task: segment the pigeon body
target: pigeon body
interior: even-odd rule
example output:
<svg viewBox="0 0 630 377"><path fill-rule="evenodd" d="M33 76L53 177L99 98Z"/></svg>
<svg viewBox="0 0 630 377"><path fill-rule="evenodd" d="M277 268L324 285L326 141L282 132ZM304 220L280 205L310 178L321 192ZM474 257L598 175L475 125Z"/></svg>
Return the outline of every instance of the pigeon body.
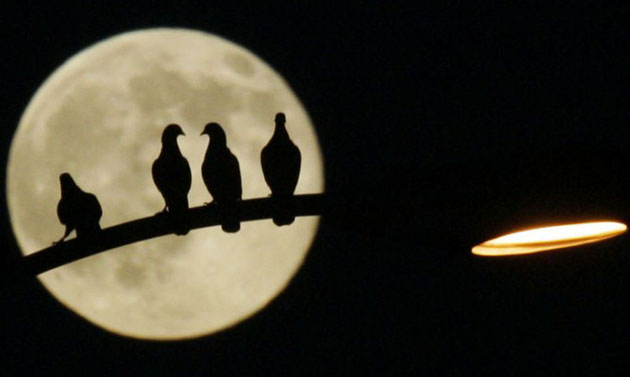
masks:
<svg viewBox="0 0 630 377"><path fill-rule="evenodd" d="M242 196L242 187L239 163L237 159L227 146L226 141L226 134L219 124L215 123L209 123L205 127L201 135L209 135L210 141L202 165L202 176L205 184L213 199L213 203L215 203L222 208L224 220L222 225L222 229L227 232L237 232L240 228L240 223L236 215L233 210L237 202L241 200Z"/></svg>
<svg viewBox="0 0 630 377"><path fill-rule="evenodd" d="M64 173L60 175L61 197L57 207L57 214L60 221L66 227L65 232L61 239L56 242L62 242L74 230L76 230L77 238L93 235L101 230L99 222L102 215L102 209L95 195L86 192L77 186L70 174Z"/></svg>
<svg viewBox="0 0 630 377"><path fill-rule="evenodd" d="M154 182L164 199L165 203L164 212L168 212L178 224L175 233L179 235L187 234L188 230L181 218L188 209L188 200L187 196L191 186L191 172L188 161L182 154L177 143L177 137L184 134L180 126L175 124L170 124L164 130L162 134L162 148L159 156L154 162L152 166L152 175Z"/></svg>
<svg viewBox="0 0 630 377"><path fill-rule="evenodd" d="M289 136L285 126L286 119L283 113L277 113L275 120L275 128L273 136L265 147L261 150L261 164L265 180L271 191L272 198L277 200L278 206L277 215L272 219L276 225L286 225L291 224L294 220L294 216L288 207L288 200L292 197L298 182L301 165L301 154L298 147L293 143Z"/></svg>

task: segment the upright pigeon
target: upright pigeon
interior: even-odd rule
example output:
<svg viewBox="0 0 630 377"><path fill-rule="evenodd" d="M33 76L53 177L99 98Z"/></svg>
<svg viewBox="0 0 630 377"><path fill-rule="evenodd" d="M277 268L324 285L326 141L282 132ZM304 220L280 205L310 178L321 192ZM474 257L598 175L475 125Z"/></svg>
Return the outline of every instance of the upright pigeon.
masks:
<svg viewBox="0 0 630 377"><path fill-rule="evenodd" d="M268 143L261 151L261 164L265 180L271 191L272 198L276 200L277 207L276 212L273 218L274 223L279 226L292 224L295 218L289 206L289 200L292 196L296 187L299 176L301 164L301 154L298 147L291 140L285 127L286 119L284 113L277 113L275 119L275 129L272 137Z"/></svg>
<svg viewBox="0 0 630 377"><path fill-rule="evenodd" d="M94 235L101 230L99 222L102 215L102 209L96 196L86 192L79 188L69 173L64 173L60 175L61 196L57 208L57 214L60 221L65 227L64 235L55 244L64 241L70 234L74 230L76 230L77 238Z"/></svg>
<svg viewBox="0 0 630 377"><path fill-rule="evenodd" d="M176 124L170 124L164 130L162 134L162 148L159 156L154 162L152 166L152 175L154 182L164 199L165 205L163 212L168 212L176 223L175 235L184 235L188 233L188 229L185 223L182 219L184 214L188 208L188 200L187 196L191 186L191 171L187 160L180 151L177 142L178 135L185 135L180 126Z"/></svg>
<svg viewBox="0 0 630 377"><path fill-rule="evenodd" d="M240 223L235 212L235 204L242 199L242 187L239 163L237 159L231 152L226 143L226 135L220 124L212 122L206 125L201 135L208 135L210 139L209 143L201 169L204 182L213 199L213 203L217 204L222 212L222 229L227 232L237 232L240 228Z"/></svg>

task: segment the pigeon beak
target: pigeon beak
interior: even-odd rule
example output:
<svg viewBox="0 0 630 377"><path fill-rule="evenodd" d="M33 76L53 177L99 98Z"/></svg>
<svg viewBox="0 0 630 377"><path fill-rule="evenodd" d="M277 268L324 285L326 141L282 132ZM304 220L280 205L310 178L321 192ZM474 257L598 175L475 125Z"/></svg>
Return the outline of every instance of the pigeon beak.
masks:
<svg viewBox="0 0 630 377"><path fill-rule="evenodd" d="M209 134L205 131L207 130L205 130L201 132L200 136L207 135Z"/></svg>

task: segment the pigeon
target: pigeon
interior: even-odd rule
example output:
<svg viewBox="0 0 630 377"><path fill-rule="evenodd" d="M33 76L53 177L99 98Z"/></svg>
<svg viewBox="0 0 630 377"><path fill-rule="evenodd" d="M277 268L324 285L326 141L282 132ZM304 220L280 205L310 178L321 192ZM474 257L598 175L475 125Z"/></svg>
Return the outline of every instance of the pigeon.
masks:
<svg viewBox="0 0 630 377"><path fill-rule="evenodd" d="M239 163L237 159L231 152L226 143L226 135L220 124L212 122L206 125L201 135L208 135L210 140L201 169L203 180L207 188L213 199L213 203L217 204L223 213L222 229L226 232L237 232L240 228L240 223L234 209L235 204L242 199L242 187Z"/></svg>
<svg viewBox="0 0 630 377"><path fill-rule="evenodd" d="M60 243L66 239L74 229L76 230L77 238L91 236L100 231L100 226L99 222L102 215L102 209L96 196L86 192L79 188L69 173L64 173L60 175L61 196L57 208L57 214L60 221L65 227L64 235L57 241L54 244Z"/></svg>
<svg viewBox="0 0 630 377"><path fill-rule="evenodd" d="M277 206L276 213L273 218L274 223L279 226L292 224L295 217L292 213L288 200L292 197L298 181L301 164L301 154L298 147L293 143L289 136L285 126L286 119L284 113L277 113L275 117L275 129L272 137L265 147L261 150L261 164L265 180L271 191L271 197L276 200Z"/></svg>
<svg viewBox="0 0 630 377"><path fill-rule="evenodd" d="M180 126L176 124L170 124L164 130L162 134L162 148L159 156L154 162L152 166L152 176L155 184L165 200L165 206L162 212L166 212L172 216L177 225L175 230L175 234L180 235L184 235L189 232L182 218L185 213L188 209L188 200L187 196L191 186L191 171L187 160L180 152L177 142L178 135L185 135Z"/></svg>

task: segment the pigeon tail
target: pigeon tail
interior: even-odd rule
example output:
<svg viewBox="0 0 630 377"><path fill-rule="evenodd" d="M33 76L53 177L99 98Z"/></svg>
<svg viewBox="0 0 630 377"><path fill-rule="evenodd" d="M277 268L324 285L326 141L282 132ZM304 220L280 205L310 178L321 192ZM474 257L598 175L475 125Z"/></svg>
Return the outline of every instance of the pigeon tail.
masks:
<svg viewBox="0 0 630 377"><path fill-rule="evenodd" d="M189 231L186 227L178 227L178 229L175 229L174 234L180 236L187 235Z"/></svg>
<svg viewBox="0 0 630 377"><path fill-rule="evenodd" d="M175 235L182 236L188 234L189 230L189 229L184 218L183 214L177 214L172 217L172 219L174 223L174 229L173 231Z"/></svg>
<svg viewBox="0 0 630 377"><path fill-rule="evenodd" d="M221 227L224 232L231 233L235 233L239 231L240 229L240 222L237 220L233 221L227 222L222 223Z"/></svg>
<svg viewBox="0 0 630 377"><path fill-rule="evenodd" d="M275 225L279 226L283 226L292 224L295 220L295 216L288 214L290 215L278 215L272 218Z"/></svg>
<svg viewBox="0 0 630 377"><path fill-rule="evenodd" d="M188 200L186 196L183 197L175 198L168 203L168 211L173 228L174 234L179 235L185 235L189 233L189 228L186 215L188 208Z"/></svg>
<svg viewBox="0 0 630 377"><path fill-rule="evenodd" d="M293 202L291 199L291 195L287 197L271 197L274 201L274 213L272 218L275 225L280 226L289 225L293 223L295 219Z"/></svg>
<svg viewBox="0 0 630 377"><path fill-rule="evenodd" d="M228 205L223 205L219 207L220 213L222 219L221 224L222 230L228 233L237 233L240 229L240 221L238 218L238 214L235 207L236 203L231 203Z"/></svg>

